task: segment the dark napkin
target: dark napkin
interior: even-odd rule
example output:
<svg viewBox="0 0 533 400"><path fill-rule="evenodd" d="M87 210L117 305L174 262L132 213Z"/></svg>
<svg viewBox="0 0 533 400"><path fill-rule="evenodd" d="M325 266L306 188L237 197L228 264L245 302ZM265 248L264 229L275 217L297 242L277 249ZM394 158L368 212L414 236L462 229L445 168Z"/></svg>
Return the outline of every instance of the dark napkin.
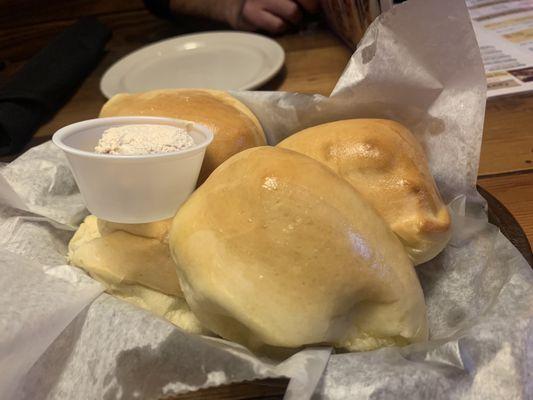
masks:
<svg viewBox="0 0 533 400"><path fill-rule="evenodd" d="M82 18L64 31L21 68L0 90L0 155L14 153L21 150L41 124L63 105L101 58L104 52L104 46L110 36L110 32L108 28L95 18Z"/></svg>

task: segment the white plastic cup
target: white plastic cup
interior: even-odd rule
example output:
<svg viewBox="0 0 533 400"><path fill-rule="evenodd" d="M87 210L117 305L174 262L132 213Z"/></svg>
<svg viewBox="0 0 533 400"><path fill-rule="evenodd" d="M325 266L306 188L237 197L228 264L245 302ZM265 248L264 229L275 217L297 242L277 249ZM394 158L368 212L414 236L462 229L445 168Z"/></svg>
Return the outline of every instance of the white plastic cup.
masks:
<svg viewBox="0 0 533 400"><path fill-rule="evenodd" d="M94 119L75 123L62 128L53 135L52 141L64 151L87 208L91 213L104 220L122 223L146 223L173 217L177 210L190 195L195 188L206 149L213 139L213 134L207 127L187 121L168 118L152 117L113 117ZM106 128L130 124L157 124L181 127L192 124L189 133L195 142L195 146L179 151L167 153L143 155L112 155L95 153L94 149Z"/></svg>

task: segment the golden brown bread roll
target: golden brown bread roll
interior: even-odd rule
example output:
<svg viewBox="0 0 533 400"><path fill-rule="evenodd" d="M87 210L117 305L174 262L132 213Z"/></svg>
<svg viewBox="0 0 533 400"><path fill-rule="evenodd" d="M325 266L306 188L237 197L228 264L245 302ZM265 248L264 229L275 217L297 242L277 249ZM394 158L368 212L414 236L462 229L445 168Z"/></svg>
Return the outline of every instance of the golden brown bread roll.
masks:
<svg viewBox="0 0 533 400"><path fill-rule="evenodd" d="M135 94L119 94L112 97L102 108L100 117L125 116L157 116L189 120L195 122L200 123L212 129L214 136L213 142L208 146L198 181L200 185L216 167L233 155L241 151L252 147L266 145L266 140L262 127L253 113L242 103L224 91L193 89L167 89Z"/></svg>
<svg viewBox="0 0 533 400"><path fill-rule="evenodd" d="M410 131L402 125L391 120L369 119L352 119L323 124L300 131L281 142L278 146L305 154L326 165L353 185L367 201L371 203L402 241L415 265L425 262L436 256L446 246L451 234L451 222L447 207L441 199L432 176L423 150Z"/></svg>
<svg viewBox="0 0 533 400"><path fill-rule="evenodd" d="M424 340L427 336L425 303L420 285L412 264L399 240L350 184L319 162L295 152L275 147L258 147L237 154L222 164L186 202L175 216L169 236L169 243L186 300L202 325L225 338L256 348L266 345L292 348L312 343L329 343L352 350L365 350L383 346Z"/></svg>

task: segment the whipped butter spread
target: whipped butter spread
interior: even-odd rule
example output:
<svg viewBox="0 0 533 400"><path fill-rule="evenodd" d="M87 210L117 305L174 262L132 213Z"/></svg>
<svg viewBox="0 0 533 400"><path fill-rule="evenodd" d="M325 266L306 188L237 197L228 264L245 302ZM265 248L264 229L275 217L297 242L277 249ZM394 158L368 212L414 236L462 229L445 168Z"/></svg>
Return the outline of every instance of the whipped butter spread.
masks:
<svg viewBox="0 0 533 400"><path fill-rule="evenodd" d="M96 153L116 155L138 155L157 154L174 152L186 149L195 145L193 139L189 134L187 129L168 125L146 124L133 124L114 127L105 130L95 149Z"/></svg>

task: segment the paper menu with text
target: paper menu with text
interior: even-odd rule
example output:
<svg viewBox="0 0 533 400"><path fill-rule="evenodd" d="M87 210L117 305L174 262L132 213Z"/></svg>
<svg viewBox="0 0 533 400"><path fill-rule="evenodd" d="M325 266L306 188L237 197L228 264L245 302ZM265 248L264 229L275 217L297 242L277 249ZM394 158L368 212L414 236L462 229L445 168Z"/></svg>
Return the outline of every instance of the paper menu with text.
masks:
<svg viewBox="0 0 533 400"><path fill-rule="evenodd" d="M466 0L467 5L479 45L487 77L487 96L492 97L507 94L524 92L533 90L533 0Z"/></svg>

